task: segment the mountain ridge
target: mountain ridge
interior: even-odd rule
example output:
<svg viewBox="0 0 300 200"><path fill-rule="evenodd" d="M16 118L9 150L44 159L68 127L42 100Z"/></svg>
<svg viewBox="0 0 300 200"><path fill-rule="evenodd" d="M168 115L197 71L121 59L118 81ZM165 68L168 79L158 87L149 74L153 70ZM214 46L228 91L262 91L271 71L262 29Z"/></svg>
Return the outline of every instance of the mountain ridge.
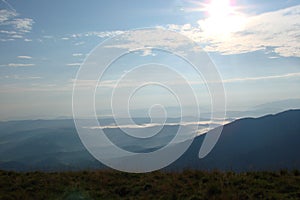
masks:
<svg viewBox="0 0 300 200"><path fill-rule="evenodd" d="M300 168L300 160L297 154L300 150L300 110L296 109L293 109L276 114L272 114L257 118L247 118L239 119L231 123L224 125L222 133L215 147L206 157L200 160L197 156L205 135L195 138L190 148L176 162L168 167L171 169L187 168L198 169L213 169L242 171L247 170L267 170L271 169L274 170L284 168ZM272 151L278 155L278 162L276 162L276 158L272 155ZM250 128L254 126L260 126L257 131ZM289 127L284 134L282 131L285 127ZM282 144L283 146L282 152L278 147ZM262 153L258 152L263 149Z"/></svg>

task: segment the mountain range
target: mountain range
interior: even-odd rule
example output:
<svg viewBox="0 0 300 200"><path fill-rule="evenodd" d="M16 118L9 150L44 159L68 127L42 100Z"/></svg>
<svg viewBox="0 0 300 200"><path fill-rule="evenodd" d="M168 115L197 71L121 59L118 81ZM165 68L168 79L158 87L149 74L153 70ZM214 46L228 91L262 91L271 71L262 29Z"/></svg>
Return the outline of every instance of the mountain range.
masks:
<svg viewBox="0 0 300 200"><path fill-rule="evenodd" d="M197 169L208 170L216 169L223 170L246 171L253 170L275 170L284 168L293 169L300 169L300 159L298 153L300 149L300 110L289 110L277 114L264 116L257 118L244 118L236 120L228 124L224 125L222 134L215 147L205 158L199 159L198 153L204 138L205 134L200 135L195 138L190 147L179 159L169 166L164 169L167 170ZM32 120L0 122L0 169L6 170L27 171L41 170L46 171L79 170L86 169L102 169L107 168L89 154L82 144L76 132L73 120ZM169 140L176 127L167 125L165 129L165 137L158 138L161 143L156 145L156 148L160 148L162 144ZM146 152L154 148L145 143L140 146L126 144L130 151ZM111 127L107 132L112 133L117 130ZM109 147L103 150L109 152Z"/></svg>

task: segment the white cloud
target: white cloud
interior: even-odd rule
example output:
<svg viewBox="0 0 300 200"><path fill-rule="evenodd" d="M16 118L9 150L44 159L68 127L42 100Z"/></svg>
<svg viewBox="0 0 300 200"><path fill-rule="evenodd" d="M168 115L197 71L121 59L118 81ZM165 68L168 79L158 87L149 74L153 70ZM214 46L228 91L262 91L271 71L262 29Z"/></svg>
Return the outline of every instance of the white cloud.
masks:
<svg viewBox="0 0 300 200"><path fill-rule="evenodd" d="M7 39L2 39L1 37L0 41L3 42L13 41L15 40L11 38Z"/></svg>
<svg viewBox="0 0 300 200"><path fill-rule="evenodd" d="M77 46L85 44L86 43L82 41L81 42L77 42L73 45Z"/></svg>
<svg viewBox="0 0 300 200"><path fill-rule="evenodd" d="M222 29L213 22L210 18L198 20L198 26L193 27L189 24L179 26L177 25L169 25L166 27L177 31L204 45L205 51L219 52L224 55L229 54L237 54L251 52L259 50L265 50L267 46L273 48L275 53L284 57L292 57L290 56L300 57L300 42L299 38L300 32L300 5L291 7L271 12L261 14L254 16L237 16L238 21L234 21L234 19L222 20Z"/></svg>
<svg viewBox="0 0 300 200"><path fill-rule="evenodd" d="M8 39L13 39L11 40L23 38L23 34L30 32L32 28L34 22L33 19L27 18L23 18L19 17L19 14L14 10L1 9L0 12L0 28L2 29L0 32L0 36L5 37L7 38L2 38L2 41L11 41Z"/></svg>
<svg viewBox="0 0 300 200"><path fill-rule="evenodd" d="M75 46L84 45L85 43L83 40L88 37L104 38L113 37L120 34L124 33L124 31L117 30L115 31L93 31L80 33L68 34L61 36L57 37L57 38L53 36L43 36L43 38L56 40L58 38L61 40L65 41L69 40L72 41Z"/></svg>
<svg viewBox="0 0 300 200"><path fill-rule="evenodd" d="M254 81L263 80L272 79L287 78L296 77L300 77L300 73L289 73L287 74L278 75L268 76L252 77L236 78L224 80L223 79L223 83L242 82L245 81Z"/></svg>
<svg viewBox="0 0 300 200"><path fill-rule="evenodd" d="M18 56L18 58L23 59L32 59L32 57L30 56L20 55L22 56Z"/></svg>
<svg viewBox="0 0 300 200"><path fill-rule="evenodd" d="M0 10L0 23L2 23L8 21L8 20L17 16L17 13L13 11L4 9Z"/></svg>
<svg viewBox="0 0 300 200"><path fill-rule="evenodd" d="M12 35L9 37L16 39L24 38L23 37L23 35Z"/></svg>
<svg viewBox="0 0 300 200"><path fill-rule="evenodd" d="M18 32L14 31L0 30L0 33L7 34L12 34L10 35L18 34L16 33Z"/></svg>
<svg viewBox="0 0 300 200"><path fill-rule="evenodd" d="M141 56L156 56L156 54L151 50L153 49L144 49L142 52Z"/></svg>
<svg viewBox="0 0 300 200"><path fill-rule="evenodd" d="M73 67L76 66L74 67L78 67L82 64L80 63L70 63L65 65Z"/></svg>
<svg viewBox="0 0 300 200"><path fill-rule="evenodd" d="M108 44L103 47L108 48L113 48L126 49L127 51L134 52L142 51L142 56L146 56L150 55L155 56L152 51L153 47L156 49L161 49L166 50L171 52L175 52L181 55L186 55L187 51L202 51L202 49L196 45L191 41L179 34L171 31L167 31L158 26L157 29L144 29L132 31L129 31L119 37L109 44ZM175 24L171 26L176 26Z"/></svg>
<svg viewBox="0 0 300 200"><path fill-rule="evenodd" d="M89 37L104 38L113 37L120 34L124 33L124 31L117 30L115 31L92 31L80 33L68 34L64 35L60 37L59 38L64 41L69 40L73 41L75 46L83 45L86 43L83 41L81 41L85 38Z"/></svg>
<svg viewBox="0 0 300 200"><path fill-rule="evenodd" d="M12 21L10 23L15 26L16 29L22 32L29 32L32 28L32 26L34 22L32 19L28 18L17 18L19 19L15 19Z"/></svg>
<svg viewBox="0 0 300 200"><path fill-rule="evenodd" d="M35 66L35 64L21 63L10 63L5 66L12 67L28 67Z"/></svg>
<svg viewBox="0 0 300 200"><path fill-rule="evenodd" d="M35 76L26 76L12 75L8 75L1 78L9 79L22 80L31 80L36 79L40 79L43 77Z"/></svg>
<svg viewBox="0 0 300 200"><path fill-rule="evenodd" d="M101 38L113 37L114 36L124 33L124 31L117 30L115 31L94 31L82 33L74 34L73 34L69 37L76 38L86 37L95 36Z"/></svg>
<svg viewBox="0 0 300 200"><path fill-rule="evenodd" d="M72 56L76 57L80 57L84 55L81 53L73 53Z"/></svg>

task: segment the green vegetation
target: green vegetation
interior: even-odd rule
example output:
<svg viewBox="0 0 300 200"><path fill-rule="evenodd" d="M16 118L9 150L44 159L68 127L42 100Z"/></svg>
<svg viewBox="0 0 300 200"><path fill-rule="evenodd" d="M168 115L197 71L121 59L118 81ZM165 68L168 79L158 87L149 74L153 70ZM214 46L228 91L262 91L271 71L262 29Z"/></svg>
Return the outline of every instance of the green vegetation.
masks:
<svg viewBox="0 0 300 200"><path fill-rule="evenodd" d="M276 172L249 172L241 173L212 171L208 172L187 170L182 172L155 172L144 174L132 174L113 171L92 171L70 172L55 172L51 173L39 172L20 173L7 171L0 171L0 199L6 200L13 199L82 199L118 199L122 198L127 199L191 199L195 200L200 199L300 199L300 174L298 170L291 171L283 170Z"/></svg>

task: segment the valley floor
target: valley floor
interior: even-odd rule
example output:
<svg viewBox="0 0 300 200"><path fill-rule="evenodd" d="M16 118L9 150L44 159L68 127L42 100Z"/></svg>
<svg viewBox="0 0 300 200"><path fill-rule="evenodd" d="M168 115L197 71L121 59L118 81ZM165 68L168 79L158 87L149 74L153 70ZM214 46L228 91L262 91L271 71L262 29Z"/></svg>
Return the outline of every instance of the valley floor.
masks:
<svg viewBox="0 0 300 200"><path fill-rule="evenodd" d="M298 170L290 171L283 170L276 172L249 172L241 173L213 171L209 172L187 170L182 172L155 172L144 174L132 174L113 171L92 171L70 172L54 172L50 173L40 172L33 172L21 173L6 171L0 171L0 199L6 200L13 199L82 199L187 199L290 199L300 199L300 173Z"/></svg>

